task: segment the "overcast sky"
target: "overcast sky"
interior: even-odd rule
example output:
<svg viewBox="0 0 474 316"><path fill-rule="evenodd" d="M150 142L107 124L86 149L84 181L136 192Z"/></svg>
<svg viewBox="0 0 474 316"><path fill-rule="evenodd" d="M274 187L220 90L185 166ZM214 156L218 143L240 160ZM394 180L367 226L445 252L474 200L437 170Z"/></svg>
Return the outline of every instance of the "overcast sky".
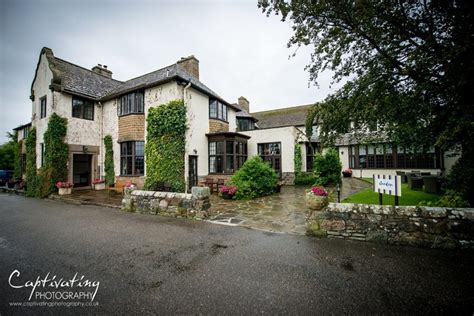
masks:
<svg viewBox="0 0 474 316"><path fill-rule="evenodd" d="M45 46L51 48L56 56L89 69L99 63L108 65L115 79L126 80L152 71L176 62L182 56L194 55L200 60L200 80L229 102L236 102L240 95L247 97L252 112L311 103L324 99L334 88L330 88L331 74L324 74L320 79L319 88L312 85L308 87L308 73L303 69L310 59L310 48L299 48L296 58L287 58L294 52L294 48L287 48L286 44L292 33L291 24L281 22L278 17L267 18L257 7L257 0L213 1L126 1L78 0L74 1L58 0L0 0L0 34L1 38L0 67L0 143L6 141L6 132L19 125L29 122L31 115L30 87L41 48Z"/></svg>

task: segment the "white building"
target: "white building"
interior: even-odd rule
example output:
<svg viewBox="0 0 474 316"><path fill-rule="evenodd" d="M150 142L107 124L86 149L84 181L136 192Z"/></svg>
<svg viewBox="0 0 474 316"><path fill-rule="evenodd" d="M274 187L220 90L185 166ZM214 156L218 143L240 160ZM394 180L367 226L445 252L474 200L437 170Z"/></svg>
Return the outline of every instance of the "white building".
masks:
<svg viewBox="0 0 474 316"><path fill-rule="evenodd" d="M73 182L75 187L90 187L93 180L104 176L104 136L111 135L113 140L115 174L117 179L130 181L142 187L146 174L144 148L146 137L146 119L149 109L174 100L183 100L187 109L188 129L186 133L185 166L186 181L190 187L207 176L226 180L252 155L258 155L270 162L285 183L292 184L294 177L294 143L302 143L303 171L311 171L313 156L312 148L318 148L317 128L309 141L304 135L304 128L307 111L311 105L293 107L279 110L251 113L248 101L242 96L237 103L230 103L211 90L199 80L199 61L193 56L182 58L174 64L127 81L119 81L112 78L112 71L105 65L98 65L89 70L54 56L52 49L42 48L31 87L32 112L31 124L37 131L37 168L43 164L43 135L46 130L49 116L54 112L68 120L67 135L65 141L69 146L68 181ZM361 147L343 143L338 147L344 168L361 169L361 177L372 171L371 158L367 155L367 164L363 165ZM31 125L26 124L17 128L20 140ZM435 171L443 168L443 160L427 170ZM384 169L393 169L397 167L385 164ZM351 153L358 149L358 159ZM375 167L379 159L374 153Z"/></svg>

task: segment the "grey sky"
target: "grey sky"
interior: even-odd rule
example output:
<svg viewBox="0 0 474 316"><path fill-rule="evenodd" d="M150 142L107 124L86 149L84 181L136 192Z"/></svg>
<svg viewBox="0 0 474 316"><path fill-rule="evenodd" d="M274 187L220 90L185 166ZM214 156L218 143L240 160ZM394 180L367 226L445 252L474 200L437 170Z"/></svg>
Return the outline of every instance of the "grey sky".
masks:
<svg viewBox="0 0 474 316"><path fill-rule="evenodd" d="M0 0L0 118L0 143L6 141L5 133L16 126L29 122L31 115L30 87L40 50L44 46L50 47L56 56L89 69L98 63L107 64L117 80L126 80L152 71L176 62L180 57L194 54L200 61L200 80L230 102L235 102L241 94L249 99L251 111L258 111L311 103L323 99L330 91L330 74L324 74L320 79L320 87L308 86L308 75L303 68L310 60L308 47L299 49L296 57L289 59L294 50L285 46L292 33L291 26L275 17L268 18L258 9L256 0L212 1L79 1L54 0L46 1Z"/></svg>

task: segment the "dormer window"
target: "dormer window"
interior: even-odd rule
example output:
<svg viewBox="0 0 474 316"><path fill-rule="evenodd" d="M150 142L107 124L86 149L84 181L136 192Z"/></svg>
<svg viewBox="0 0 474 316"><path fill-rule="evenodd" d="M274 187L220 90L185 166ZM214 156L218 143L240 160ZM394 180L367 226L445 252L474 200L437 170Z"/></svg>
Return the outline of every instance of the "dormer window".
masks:
<svg viewBox="0 0 474 316"><path fill-rule="evenodd" d="M143 91L134 91L136 92L129 93L120 97L120 101L117 110L119 116L131 114L139 114L144 113L144 95Z"/></svg>
<svg viewBox="0 0 474 316"><path fill-rule="evenodd" d="M247 118L238 118L237 121L237 130L240 131L245 131L254 130L255 128L255 123L253 119Z"/></svg>
<svg viewBox="0 0 474 316"><path fill-rule="evenodd" d="M228 111L227 106L220 102L215 99L210 99L209 102L209 118L222 120L223 121L227 122L228 120Z"/></svg>

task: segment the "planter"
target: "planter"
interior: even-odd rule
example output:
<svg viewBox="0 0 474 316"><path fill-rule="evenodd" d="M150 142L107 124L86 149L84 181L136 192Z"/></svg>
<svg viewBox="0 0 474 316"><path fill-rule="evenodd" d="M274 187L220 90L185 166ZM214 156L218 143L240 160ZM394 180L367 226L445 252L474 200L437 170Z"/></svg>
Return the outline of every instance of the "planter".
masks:
<svg viewBox="0 0 474 316"><path fill-rule="evenodd" d="M321 210L325 208L328 204L328 197L326 196L319 196L310 192L306 194L305 198L307 207L312 210Z"/></svg>
<svg viewBox="0 0 474 316"><path fill-rule="evenodd" d="M231 200L233 197L233 195L231 195L226 192L221 192L221 195L223 199L227 200Z"/></svg>
<svg viewBox="0 0 474 316"><path fill-rule="evenodd" d="M72 190L72 188L59 188L58 191L59 189L58 194L61 195L67 195L71 194Z"/></svg>
<svg viewBox="0 0 474 316"><path fill-rule="evenodd" d="M344 178L348 178L351 177L352 174L350 173L343 173L345 172L342 173Z"/></svg>
<svg viewBox="0 0 474 316"><path fill-rule="evenodd" d="M101 183L98 183L94 184L94 190L105 190L105 182Z"/></svg>

